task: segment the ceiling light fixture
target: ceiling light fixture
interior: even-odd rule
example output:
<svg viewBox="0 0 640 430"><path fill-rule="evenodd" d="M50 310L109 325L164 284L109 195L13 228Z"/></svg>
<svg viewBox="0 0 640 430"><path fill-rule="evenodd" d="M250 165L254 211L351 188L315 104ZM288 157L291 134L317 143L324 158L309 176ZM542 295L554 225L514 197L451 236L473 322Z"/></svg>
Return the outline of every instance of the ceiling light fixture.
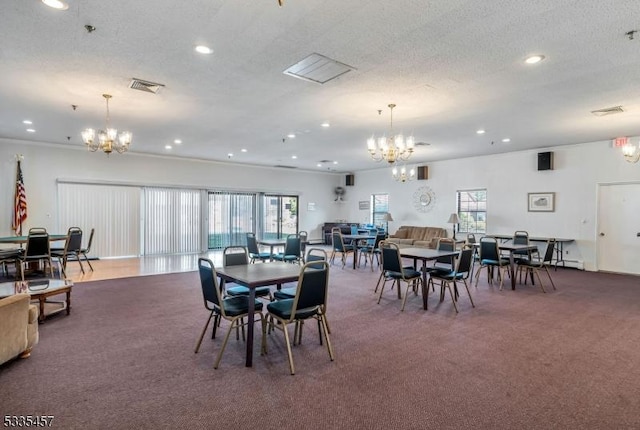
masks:
<svg viewBox="0 0 640 430"><path fill-rule="evenodd" d="M182 144L182 140L178 139L175 139L174 141L174 145L175 144L179 145Z"/></svg>
<svg viewBox="0 0 640 430"><path fill-rule="evenodd" d="M36 130L32 128L30 128L26 129L27 132L34 133Z"/></svg>
<svg viewBox="0 0 640 430"><path fill-rule="evenodd" d="M390 112L390 126L388 138L384 136L377 138L377 144L375 136L370 137L367 141L368 150L373 160L377 162L385 160L390 164L394 164L398 160L406 160L410 158L415 148L415 141L413 136L408 136L405 142L403 134L393 135L393 109L397 106L394 104L389 104Z"/></svg>
<svg viewBox="0 0 640 430"><path fill-rule="evenodd" d="M42 0L42 3L52 8L59 10L67 10L69 6L66 2L59 0Z"/></svg>
<svg viewBox="0 0 640 430"><path fill-rule="evenodd" d="M545 56L541 55L534 55L530 56L525 59L525 63L530 64L535 64L540 62L545 59Z"/></svg>
<svg viewBox="0 0 640 430"><path fill-rule="evenodd" d="M509 138L506 138L502 139L503 144L504 143L508 143L511 142L511 139Z"/></svg>
<svg viewBox="0 0 640 430"><path fill-rule="evenodd" d="M628 138L625 144L621 148L623 155L626 161L630 163L637 163L640 159L640 141L638 145L633 145Z"/></svg>
<svg viewBox="0 0 640 430"><path fill-rule="evenodd" d="M330 123L328 122L323 122L321 125L321 127L327 128L330 127Z"/></svg>
<svg viewBox="0 0 640 430"><path fill-rule="evenodd" d="M292 139L296 137L297 136L293 133L291 133L286 136L291 139Z"/></svg>
<svg viewBox="0 0 640 430"><path fill-rule="evenodd" d="M480 129L475 132L480 135L485 134L485 130L484 129Z"/></svg>
<svg viewBox="0 0 640 430"><path fill-rule="evenodd" d="M81 134L83 141L86 145L89 151L95 152L99 149L109 155L114 150L119 153L127 152L132 140L132 133L127 131L119 133L116 128L110 128L109 99L113 97L108 94L102 94L106 101L106 114L105 129L98 132L98 141L95 140L96 134L95 130L91 128L84 129Z"/></svg>
<svg viewBox="0 0 640 430"><path fill-rule="evenodd" d="M32 121L30 120L23 120L23 124L30 125L32 124Z"/></svg>
<svg viewBox="0 0 640 430"><path fill-rule="evenodd" d="M240 150L242 151L240 152L246 153L247 151L248 150L244 148Z"/></svg>
<svg viewBox="0 0 640 430"><path fill-rule="evenodd" d="M173 148L172 147L171 145L165 145L165 149L169 150Z"/></svg>
<svg viewBox="0 0 640 430"><path fill-rule="evenodd" d="M396 181L404 183L404 182L411 181L415 176L415 170L416 169L412 168L407 172L406 166L402 166L399 170L395 165L392 171L392 176Z"/></svg>
<svg viewBox="0 0 640 430"><path fill-rule="evenodd" d="M195 47L196 52L203 54L209 54L213 53L213 50L210 48L204 45L199 45Z"/></svg>

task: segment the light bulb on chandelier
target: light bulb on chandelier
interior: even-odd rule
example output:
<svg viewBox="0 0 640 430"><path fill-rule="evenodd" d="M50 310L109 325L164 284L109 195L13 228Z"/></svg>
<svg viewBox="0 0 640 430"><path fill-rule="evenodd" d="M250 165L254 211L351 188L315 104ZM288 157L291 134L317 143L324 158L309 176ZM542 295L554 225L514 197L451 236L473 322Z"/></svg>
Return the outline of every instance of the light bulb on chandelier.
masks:
<svg viewBox="0 0 640 430"><path fill-rule="evenodd" d="M96 134L95 130L91 128L88 128L82 131L81 136L89 151L94 152L99 149L108 154L114 151L121 153L127 152L132 140L132 133L127 131L118 133L117 129L110 127L109 99L113 97L108 94L102 94L106 101L106 118L104 130L98 130L98 141L95 140Z"/></svg>
<svg viewBox="0 0 640 430"><path fill-rule="evenodd" d="M389 137L382 136L377 138L374 135L367 140L368 151L374 161L379 162L385 159L389 164L393 164L399 161L404 161L410 158L415 148L415 140L413 136L409 136L405 139L403 135L399 134L394 136L393 131L393 109L397 106L394 104L389 104L390 111L390 124Z"/></svg>
<svg viewBox="0 0 640 430"><path fill-rule="evenodd" d="M621 148L623 155L626 161L632 163L637 163L640 159L640 143L637 145L633 145L628 139L625 144Z"/></svg>
<svg viewBox="0 0 640 430"><path fill-rule="evenodd" d="M395 165L392 170L392 177L397 181L402 183L413 180L415 176L415 169L412 167L408 172L406 166L402 166L399 170Z"/></svg>

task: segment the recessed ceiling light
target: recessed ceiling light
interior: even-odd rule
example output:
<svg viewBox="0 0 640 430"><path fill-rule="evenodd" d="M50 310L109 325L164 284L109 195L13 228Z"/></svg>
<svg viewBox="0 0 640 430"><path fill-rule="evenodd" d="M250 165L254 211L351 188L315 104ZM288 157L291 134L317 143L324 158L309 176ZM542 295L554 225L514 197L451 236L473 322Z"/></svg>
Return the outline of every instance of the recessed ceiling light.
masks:
<svg viewBox="0 0 640 430"><path fill-rule="evenodd" d="M32 123L32 121L30 120L23 120L23 124L31 125Z"/></svg>
<svg viewBox="0 0 640 430"><path fill-rule="evenodd" d="M485 132L485 130L484 129L480 129L475 132L478 134L484 134Z"/></svg>
<svg viewBox="0 0 640 430"><path fill-rule="evenodd" d="M178 139L175 139L174 142L174 144L182 144L182 140Z"/></svg>
<svg viewBox="0 0 640 430"><path fill-rule="evenodd" d="M173 148L172 147L171 145L165 145L165 149L169 150Z"/></svg>
<svg viewBox="0 0 640 430"><path fill-rule="evenodd" d="M338 161L333 161L333 164L336 165L338 164Z"/></svg>
<svg viewBox="0 0 640 430"><path fill-rule="evenodd" d="M195 47L196 52L203 54L210 54L214 51L212 49L204 45L199 45Z"/></svg>
<svg viewBox="0 0 640 430"><path fill-rule="evenodd" d="M242 151L240 152L246 153L247 151L248 150L244 148L240 150Z"/></svg>
<svg viewBox="0 0 640 430"><path fill-rule="evenodd" d="M328 122L323 122L321 125L321 126L326 128L330 127L330 123Z"/></svg>
<svg viewBox="0 0 640 430"><path fill-rule="evenodd" d="M545 59L545 56L541 55L533 55L526 58L525 61L528 64L535 64Z"/></svg>
<svg viewBox="0 0 640 430"><path fill-rule="evenodd" d="M317 163L317 167L322 167L322 164L321 163Z"/></svg>
<svg viewBox="0 0 640 430"><path fill-rule="evenodd" d="M509 138L506 138L502 139L503 144L504 143L508 143L511 142L511 139Z"/></svg>
<svg viewBox="0 0 640 430"><path fill-rule="evenodd" d="M66 2L58 0L42 0L42 3L52 8L59 10L67 10L69 6Z"/></svg>
<svg viewBox="0 0 640 430"><path fill-rule="evenodd" d="M34 133L36 130L32 128L30 128L26 129L27 132Z"/></svg>
<svg viewBox="0 0 640 430"><path fill-rule="evenodd" d="M293 159L297 159L298 157L296 155L292 155L291 159L292 158Z"/></svg>
<svg viewBox="0 0 640 430"><path fill-rule="evenodd" d="M291 139L292 139L296 137L297 136L293 133L291 133L286 136Z"/></svg>
<svg viewBox="0 0 640 430"><path fill-rule="evenodd" d="M234 156L234 154L233 153L229 153L226 155L230 158Z"/></svg>

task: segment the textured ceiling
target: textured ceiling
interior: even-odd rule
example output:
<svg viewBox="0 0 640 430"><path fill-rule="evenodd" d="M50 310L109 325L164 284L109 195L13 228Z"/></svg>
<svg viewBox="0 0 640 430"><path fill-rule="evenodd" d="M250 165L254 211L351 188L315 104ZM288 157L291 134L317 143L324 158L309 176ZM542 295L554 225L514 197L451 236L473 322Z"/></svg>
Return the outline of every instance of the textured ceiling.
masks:
<svg viewBox="0 0 640 430"><path fill-rule="evenodd" d="M345 172L378 167L366 153L366 138L389 131L389 103L395 103L394 131L414 134L416 141L430 144L418 147L410 163L609 139L626 135L640 135L640 35L630 41L625 32L640 28L640 9L637 0L522 1L516 0L368 0L287 0L280 9L277 0L193 0L182 2L162 0L68 0L69 9L61 12L44 6L39 0L5 1L0 19L0 137L83 147L79 132L86 127L101 128L105 117L104 92L114 95L110 103L112 126L134 133L131 151L226 161L232 151L232 162L265 165L284 165L313 170L329 168ZM281 72L314 51L349 65L356 69L322 85L289 77ZM165 84L157 95L128 88L132 77ZM620 105L626 112L597 118L589 111ZM545 61L531 67L522 60L535 52L546 56ZM196 54L193 48L202 43L214 49L211 55ZM24 118L32 120L35 133L25 132ZM164 148L176 139L184 141L170 150ZM339 164L328 163L316 168L319 160L336 160ZM88 24L97 29L89 34L83 27Z"/></svg>

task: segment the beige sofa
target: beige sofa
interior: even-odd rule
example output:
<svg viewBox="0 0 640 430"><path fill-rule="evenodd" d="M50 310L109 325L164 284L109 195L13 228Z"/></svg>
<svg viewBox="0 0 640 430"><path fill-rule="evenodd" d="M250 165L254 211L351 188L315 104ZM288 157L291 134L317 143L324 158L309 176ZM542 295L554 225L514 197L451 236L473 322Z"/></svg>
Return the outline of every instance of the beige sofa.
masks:
<svg viewBox="0 0 640 430"><path fill-rule="evenodd" d="M401 226L394 234L390 235L387 241L396 243L401 247L407 247L411 246L418 247L425 247L435 249L439 238L447 237L447 231L445 228L433 227Z"/></svg>
<svg viewBox="0 0 640 430"><path fill-rule="evenodd" d="M28 358L33 347L37 343L39 338L38 327L38 307L30 304L30 294L16 294L0 300L0 364L19 356L22 358Z"/></svg>

